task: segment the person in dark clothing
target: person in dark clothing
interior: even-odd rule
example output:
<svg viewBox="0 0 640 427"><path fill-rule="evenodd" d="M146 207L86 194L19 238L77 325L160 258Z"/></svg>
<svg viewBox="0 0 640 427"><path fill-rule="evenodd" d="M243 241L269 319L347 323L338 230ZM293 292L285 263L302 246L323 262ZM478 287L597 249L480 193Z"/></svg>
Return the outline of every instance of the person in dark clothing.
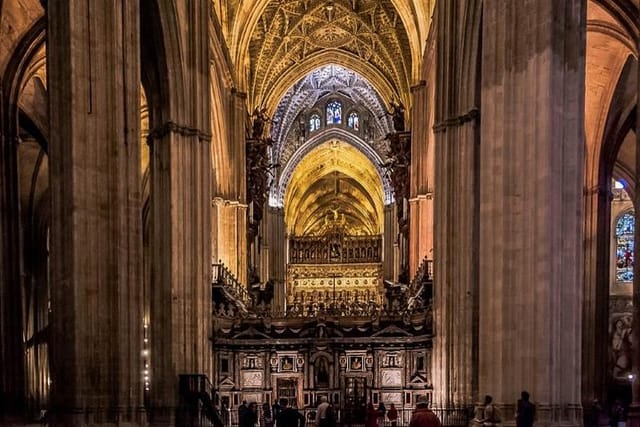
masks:
<svg viewBox="0 0 640 427"><path fill-rule="evenodd" d="M378 412L375 408L371 402L369 402L367 406L366 415L365 427L377 427L378 419Z"/></svg>
<svg viewBox="0 0 640 427"><path fill-rule="evenodd" d="M394 403L391 403L389 410L387 414L387 418L388 418L390 422L392 427L396 427L397 425L398 416L398 412L396 408Z"/></svg>
<svg viewBox="0 0 640 427"><path fill-rule="evenodd" d="M532 427L535 419L535 414L536 408L534 404L529 401L530 396L527 391L521 391L521 399L519 399L517 403L516 422L516 427Z"/></svg>
<svg viewBox="0 0 640 427"><path fill-rule="evenodd" d="M272 406L272 416L274 420L275 420L282 410L284 408L281 408L280 404L276 401Z"/></svg>
<svg viewBox="0 0 640 427"><path fill-rule="evenodd" d="M246 425L245 420L248 409L247 404L247 402L243 400L241 405L238 408L238 426L241 427L246 427Z"/></svg>
<svg viewBox="0 0 640 427"><path fill-rule="evenodd" d="M245 414L244 421L244 427L255 427L258 423L258 418L257 403L255 402L251 402Z"/></svg>
<svg viewBox="0 0 640 427"><path fill-rule="evenodd" d="M305 427L305 420L304 416L300 414L297 410L288 406L289 404L288 399L284 398L281 398L280 401L281 412L277 415L276 420L276 427Z"/></svg>

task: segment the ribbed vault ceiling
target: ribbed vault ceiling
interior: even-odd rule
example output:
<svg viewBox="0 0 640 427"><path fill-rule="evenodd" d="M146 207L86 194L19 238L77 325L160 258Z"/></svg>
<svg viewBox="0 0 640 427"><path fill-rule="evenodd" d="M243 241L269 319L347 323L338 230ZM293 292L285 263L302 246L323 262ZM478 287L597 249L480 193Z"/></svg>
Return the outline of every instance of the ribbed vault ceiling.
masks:
<svg viewBox="0 0 640 427"><path fill-rule="evenodd" d="M370 71L368 76L377 86L390 88L392 92L384 94L390 96L408 93L411 75L411 53L407 32L397 11L390 0L338 0L332 1L298 0L276 0L269 2L253 30L249 44L249 100L257 104L268 104L268 98L282 86L290 87L291 83L288 71L317 58L315 67L326 64L326 52L330 53L335 58L342 58L343 62L350 62Z"/></svg>
<svg viewBox="0 0 640 427"><path fill-rule="evenodd" d="M382 230L383 204L382 183L376 169L367 157L351 145L331 140L312 150L297 166L293 174L285 195L285 221L289 235L304 236L313 236L322 235L334 230L353 235L373 235L380 234Z"/></svg>
<svg viewBox="0 0 640 427"><path fill-rule="evenodd" d="M389 116L385 114L386 109L379 95L369 82L356 73L336 65L328 65L317 69L296 83L285 95L281 100L274 115L274 123L271 134L275 144L273 150L273 157L276 162L282 164L287 162L297 147L295 143L300 141L291 132L298 124L298 116L304 111L316 106L322 98L334 94L338 94L350 100L355 104L363 106L369 113L374 130L370 142L380 157L384 158L386 154L385 144L382 142L386 134L392 132L391 120ZM317 109L322 110L325 106L321 104Z"/></svg>

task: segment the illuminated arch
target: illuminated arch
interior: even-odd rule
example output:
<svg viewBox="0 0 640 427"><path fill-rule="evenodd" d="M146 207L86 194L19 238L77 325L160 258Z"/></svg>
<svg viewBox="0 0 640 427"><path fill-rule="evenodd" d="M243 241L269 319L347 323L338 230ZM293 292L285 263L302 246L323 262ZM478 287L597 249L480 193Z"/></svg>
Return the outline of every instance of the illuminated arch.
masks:
<svg viewBox="0 0 640 427"><path fill-rule="evenodd" d="M284 199L285 221L288 235L305 235L320 232L329 220L341 221L350 225L349 229L354 230L356 234L381 234L383 229L383 198L382 183L374 164L358 149L347 143L333 139L315 147L295 166Z"/></svg>
<svg viewBox="0 0 640 427"><path fill-rule="evenodd" d="M382 167L383 160L373 148L363 140L352 133L340 128L325 128L319 132L306 142L303 146L299 147L284 167L280 174L276 185L273 186L270 198L270 205L275 206L283 206L286 202L286 196L287 188L293 179L293 175L299 164L316 148L332 140L340 140L344 145L349 145L367 159L369 163L376 172L379 181L380 179L382 199L386 205L393 202L393 189L392 184L388 175Z"/></svg>

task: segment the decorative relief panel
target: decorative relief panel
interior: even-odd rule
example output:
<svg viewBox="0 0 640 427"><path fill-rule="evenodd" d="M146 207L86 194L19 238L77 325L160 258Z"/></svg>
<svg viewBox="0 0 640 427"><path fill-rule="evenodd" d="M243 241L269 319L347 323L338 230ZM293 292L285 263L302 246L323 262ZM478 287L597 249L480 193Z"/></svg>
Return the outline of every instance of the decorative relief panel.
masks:
<svg viewBox="0 0 640 427"><path fill-rule="evenodd" d="M402 369L383 369L381 372L381 376L380 378L382 387L402 387Z"/></svg>
<svg viewBox="0 0 640 427"><path fill-rule="evenodd" d="M612 297L611 295L609 305L609 373L612 378L624 381L628 381L628 376L631 372L632 348L631 336L632 326L632 302L631 297Z"/></svg>
<svg viewBox="0 0 640 427"><path fill-rule="evenodd" d="M387 404L393 403L397 406L401 406L403 403L403 393L401 392L382 392L381 395L381 401L385 403L385 405L389 405Z"/></svg>
<svg viewBox="0 0 640 427"><path fill-rule="evenodd" d="M263 386L264 375L262 371L244 371L241 373L242 379L242 383L243 387L248 388L262 388Z"/></svg>

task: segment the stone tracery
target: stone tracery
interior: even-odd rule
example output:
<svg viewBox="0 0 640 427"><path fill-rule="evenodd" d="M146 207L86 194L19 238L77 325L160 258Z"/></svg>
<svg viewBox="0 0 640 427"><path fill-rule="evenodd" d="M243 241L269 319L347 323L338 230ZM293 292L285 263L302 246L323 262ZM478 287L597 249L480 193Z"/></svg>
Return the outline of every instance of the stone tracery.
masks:
<svg viewBox="0 0 640 427"><path fill-rule="evenodd" d="M409 50L409 40L404 26L390 0L337 1L326 4L299 0L289 0L269 3L251 37L249 52L251 58L250 71L251 76L250 99L257 103L263 103L269 91L272 91L278 78L287 69L311 57L318 52L328 49L341 51L370 64L379 70L387 81L395 83L394 90L399 94L408 92L411 66L411 56L401 54Z"/></svg>

